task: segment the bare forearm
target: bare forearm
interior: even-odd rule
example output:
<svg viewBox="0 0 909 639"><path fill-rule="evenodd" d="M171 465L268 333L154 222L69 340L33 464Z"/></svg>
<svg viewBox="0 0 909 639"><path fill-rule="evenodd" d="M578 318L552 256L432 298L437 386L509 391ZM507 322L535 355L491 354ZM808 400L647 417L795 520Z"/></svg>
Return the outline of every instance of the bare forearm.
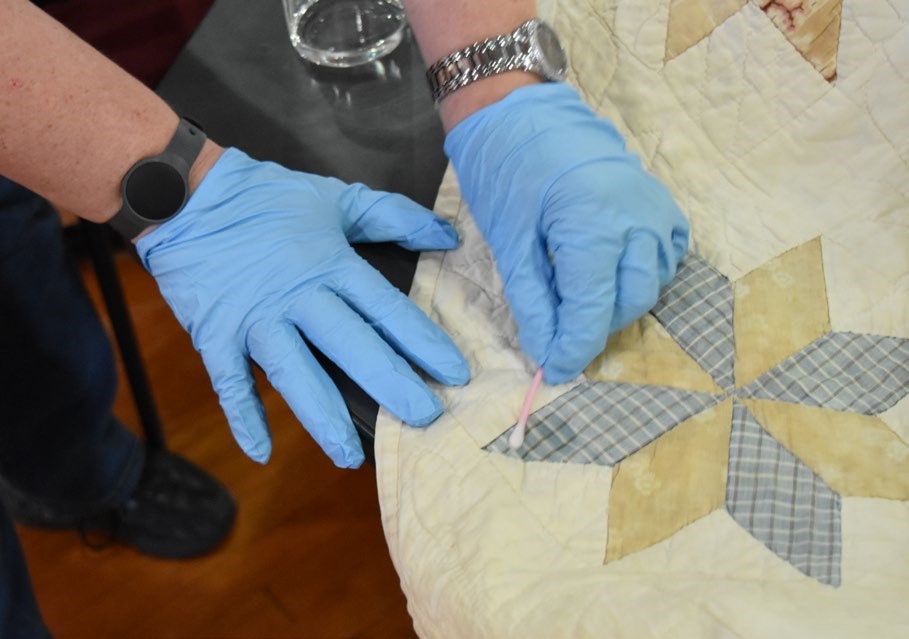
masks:
<svg viewBox="0 0 909 639"><path fill-rule="evenodd" d="M472 43L496 35L511 32L520 24L536 15L535 0L501 0L494 2L487 0L404 0L407 14L427 66L448 54ZM443 100L440 106L440 115L447 131L473 112L500 99L518 87L541 81L536 75L521 71L514 71L484 79L460 89Z"/></svg>
<svg viewBox="0 0 909 639"><path fill-rule="evenodd" d="M125 173L137 160L163 151L177 127L178 117L158 96L26 0L0 0L0 173L82 217L101 222L111 217L120 207L119 185ZM209 142L193 169L191 181L193 187L218 156L221 149Z"/></svg>

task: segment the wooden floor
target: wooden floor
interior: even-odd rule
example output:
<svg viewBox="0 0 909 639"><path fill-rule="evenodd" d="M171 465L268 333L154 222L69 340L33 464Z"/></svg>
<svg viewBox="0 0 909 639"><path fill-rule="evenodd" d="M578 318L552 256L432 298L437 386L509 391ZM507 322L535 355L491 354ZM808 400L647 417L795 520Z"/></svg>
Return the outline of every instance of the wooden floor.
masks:
<svg viewBox="0 0 909 639"><path fill-rule="evenodd" d="M189 561L154 560L122 547L93 551L83 546L75 533L20 529L38 600L49 627L57 638L279 638L414 637L412 627L381 529L373 468L365 467L357 471L336 469L306 434L274 391L259 381L272 429L274 449L271 461L264 467L247 460L233 441L197 354L159 295L153 280L128 255L117 258L170 447L204 468L228 486L238 501L238 520L229 540L210 557ZM123 383L114 412L133 429L139 424ZM94 299L99 299L90 273L86 279Z"/></svg>

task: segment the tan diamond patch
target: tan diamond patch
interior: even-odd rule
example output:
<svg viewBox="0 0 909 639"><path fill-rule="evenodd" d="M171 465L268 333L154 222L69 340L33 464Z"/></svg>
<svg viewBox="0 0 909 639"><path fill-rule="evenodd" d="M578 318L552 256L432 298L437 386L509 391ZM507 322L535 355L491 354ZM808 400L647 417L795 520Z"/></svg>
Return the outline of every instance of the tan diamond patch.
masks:
<svg viewBox="0 0 909 639"><path fill-rule="evenodd" d="M615 465L611 492L605 564L661 542L691 523L722 507L725 497L732 405L731 399L691 418Z"/></svg>
<svg viewBox="0 0 909 639"><path fill-rule="evenodd" d="M909 447L877 417L822 408L765 400L746 400L742 401L767 431L815 472L835 491L844 496L854 496L909 500Z"/></svg>
<svg viewBox="0 0 909 639"><path fill-rule="evenodd" d="M710 375L685 353L653 316L648 314L621 331L611 336L604 351L584 370L587 377L594 380L649 384L717 394L722 392Z"/></svg>
<svg viewBox="0 0 909 639"><path fill-rule="evenodd" d="M667 61L677 56L709 35L718 25L737 12L746 4L748 0L673 0L670 9L668 23L665 60Z"/></svg>
<svg viewBox="0 0 909 639"><path fill-rule="evenodd" d="M768 371L777 363L794 354L831 330L822 262L820 237L779 256L767 264L746 275L735 283L735 309L734 320L736 347L735 380L739 387L746 385Z"/></svg>

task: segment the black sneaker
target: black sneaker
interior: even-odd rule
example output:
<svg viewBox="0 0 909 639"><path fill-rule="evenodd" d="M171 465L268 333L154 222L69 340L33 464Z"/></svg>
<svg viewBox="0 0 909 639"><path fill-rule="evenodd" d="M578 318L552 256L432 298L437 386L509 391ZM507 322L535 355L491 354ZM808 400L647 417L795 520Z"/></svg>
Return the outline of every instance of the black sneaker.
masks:
<svg viewBox="0 0 909 639"><path fill-rule="evenodd" d="M57 517L44 506L39 511L30 507L27 500L6 501L13 518L23 524L48 528L77 528L88 546L99 549L114 543L124 544L150 556L177 559L201 556L214 550L228 535L235 519L236 506L227 489L206 473L185 459L165 451L148 451L139 483L127 499L118 506L85 516L74 522L66 516Z"/></svg>

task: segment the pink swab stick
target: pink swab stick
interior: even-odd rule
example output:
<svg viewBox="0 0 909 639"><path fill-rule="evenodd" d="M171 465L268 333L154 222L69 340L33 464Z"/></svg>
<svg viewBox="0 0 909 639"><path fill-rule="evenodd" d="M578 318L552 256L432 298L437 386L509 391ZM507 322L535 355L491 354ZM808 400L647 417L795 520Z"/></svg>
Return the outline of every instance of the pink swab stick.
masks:
<svg viewBox="0 0 909 639"><path fill-rule="evenodd" d="M541 384L543 375L543 368L541 367L537 370L530 388L525 397L521 411L516 425L509 437L508 443L511 450L516 450L522 446L525 438L526 426L533 402Z"/></svg>

